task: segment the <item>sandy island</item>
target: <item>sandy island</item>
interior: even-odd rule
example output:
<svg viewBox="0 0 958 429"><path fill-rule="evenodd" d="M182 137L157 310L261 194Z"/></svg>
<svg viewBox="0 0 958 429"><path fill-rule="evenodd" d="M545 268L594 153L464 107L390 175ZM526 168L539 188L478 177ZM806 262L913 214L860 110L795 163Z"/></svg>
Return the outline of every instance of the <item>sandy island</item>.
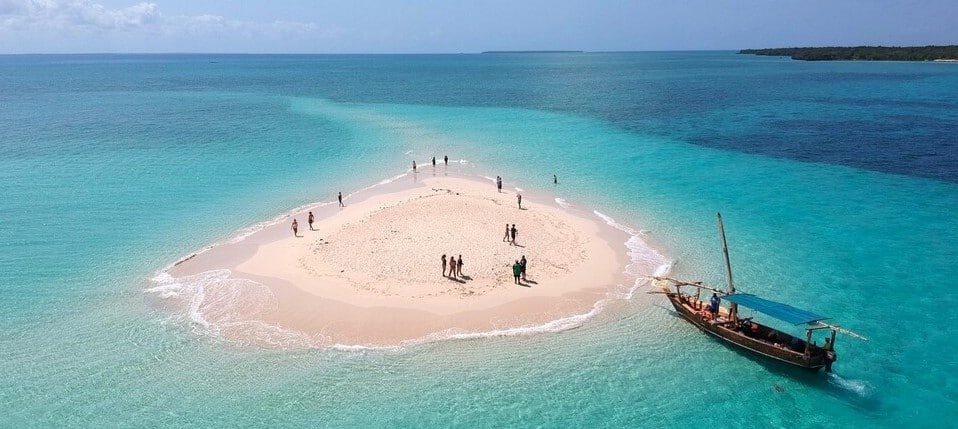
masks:
<svg viewBox="0 0 958 429"><path fill-rule="evenodd" d="M578 213L541 198L524 195L521 211L517 206L515 191L497 192L493 183L468 177L410 177L406 184L348 198L343 209L336 202L312 208L318 219L310 231L305 210L237 242L219 245L175 265L168 273L180 282L202 282L202 288L184 304L226 338L257 342L274 331L293 332L318 347L337 344L386 346L455 333L479 333L540 324L568 316L586 313L612 289L633 282L622 273L629 262L623 244L628 237L589 213ZM443 277L440 256L463 257L462 278ZM511 265L524 254L528 260L527 283L515 285ZM516 225L518 233L515 246L503 239L507 223ZM299 221L299 236L294 237L290 226L293 217Z"/></svg>

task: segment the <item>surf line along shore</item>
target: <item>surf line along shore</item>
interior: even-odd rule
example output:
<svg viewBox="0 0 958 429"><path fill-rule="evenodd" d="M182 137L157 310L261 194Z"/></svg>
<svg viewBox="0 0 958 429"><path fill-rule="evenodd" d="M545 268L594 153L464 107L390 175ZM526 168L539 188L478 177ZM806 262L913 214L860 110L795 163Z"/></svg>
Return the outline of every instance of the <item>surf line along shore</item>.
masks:
<svg viewBox="0 0 958 429"><path fill-rule="evenodd" d="M307 209L235 241L216 246L180 262L167 271L178 285L202 284L201 294L164 294L163 305L192 312L225 339L254 344L276 343L271 332L293 333L313 346L351 345L390 346L447 335L484 333L533 326L588 312L611 291L636 281L623 272L630 261L623 243L630 237L592 214L559 207L550 201L527 196L519 209L514 191L497 192L496 185L473 177L432 176L358 193L347 198L345 208L335 204L309 209L319 214L312 230L307 227ZM464 261L460 276L443 275L441 255ZM515 285L511 266L524 255L528 261L525 283ZM503 237L507 224L519 230L514 244ZM290 227L293 217L299 221L299 232L295 237Z"/></svg>

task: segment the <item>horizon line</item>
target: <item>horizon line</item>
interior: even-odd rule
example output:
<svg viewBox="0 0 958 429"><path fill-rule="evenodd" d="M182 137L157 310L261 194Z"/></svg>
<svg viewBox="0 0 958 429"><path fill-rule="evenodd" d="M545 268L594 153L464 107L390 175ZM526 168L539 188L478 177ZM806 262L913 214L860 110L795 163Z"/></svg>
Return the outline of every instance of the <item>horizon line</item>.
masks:
<svg viewBox="0 0 958 429"><path fill-rule="evenodd" d="M643 53L666 52L728 52L737 51L742 49L674 49L670 50L496 50L452 52L197 52L181 51L145 52L127 51L121 52L16 52L0 53L0 56L27 55L161 55L304 55L433 55L470 55L493 54L581 54L604 53Z"/></svg>

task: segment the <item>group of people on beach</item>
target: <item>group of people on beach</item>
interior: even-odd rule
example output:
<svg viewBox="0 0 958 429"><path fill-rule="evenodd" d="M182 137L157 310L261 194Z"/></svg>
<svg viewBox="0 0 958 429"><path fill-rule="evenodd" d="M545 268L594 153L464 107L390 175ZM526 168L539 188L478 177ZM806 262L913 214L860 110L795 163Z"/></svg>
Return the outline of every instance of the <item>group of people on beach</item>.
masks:
<svg viewBox="0 0 958 429"><path fill-rule="evenodd" d="M442 276L457 279L464 276L462 274L463 260L462 255L454 256L450 256L447 260L447 254L441 255L442 272ZM521 284L526 281L527 260L524 254L520 259L515 261L512 268L515 284ZM515 224L507 224L506 225L503 241L507 241L512 245L517 245L517 238L518 230ZM312 211L309 211L307 221L311 231L315 230L314 225L315 217ZM295 236L299 238L298 231L298 221L294 217L291 227ZM501 176L497 176L496 183L498 192L502 191L502 181ZM338 192L337 199L340 207L344 207L342 192ZM517 203L521 210L521 205L522 195L517 193ZM414 172L418 169L414 160L412 167ZM444 162L448 166L448 156L444 156ZM434 156L431 161L434 167L436 164L436 160ZM557 184L557 178L553 174L553 182Z"/></svg>
<svg viewBox="0 0 958 429"><path fill-rule="evenodd" d="M501 176L497 176L496 179L497 192L502 193L502 180ZM518 209L522 209L522 194L517 192L516 194ZM557 185L557 179L556 175L553 175L553 183Z"/></svg>
<svg viewBox="0 0 958 429"><path fill-rule="evenodd" d="M458 278L463 276L461 271L464 264L462 254L458 255L458 259L454 256L450 256L448 262L448 276L447 273L447 258L446 254L441 255L442 271L443 277Z"/></svg>
<svg viewBox="0 0 958 429"><path fill-rule="evenodd" d="M513 275L515 284L521 284L526 281L526 273L527 261L526 256L522 255L521 259L515 261L512 267Z"/></svg>
<svg viewBox="0 0 958 429"><path fill-rule="evenodd" d="M412 163L412 170L415 174L417 171L417 165L415 160L413 160ZM431 160L432 166L435 167L437 162L435 156L433 156ZM444 155L443 160L445 165L448 166L448 156Z"/></svg>
<svg viewBox="0 0 958 429"><path fill-rule="evenodd" d="M315 217L312 211L309 211L307 220L309 227L310 231L315 231L314 225ZM292 222L291 228L294 233L294 237L298 237L298 229L299 225L297 220L295 217ZM339 207L345 207L343 201L343 197L340 191L337 196Z"/></svg>
<svg viewBox="0 0 958 429"><path fill-rule="evenodd" d="M516 239L518 231L514 223L511 227L507 222L505 230L505 234L502 241L508 241L512 245L516 245Z"/></svg>

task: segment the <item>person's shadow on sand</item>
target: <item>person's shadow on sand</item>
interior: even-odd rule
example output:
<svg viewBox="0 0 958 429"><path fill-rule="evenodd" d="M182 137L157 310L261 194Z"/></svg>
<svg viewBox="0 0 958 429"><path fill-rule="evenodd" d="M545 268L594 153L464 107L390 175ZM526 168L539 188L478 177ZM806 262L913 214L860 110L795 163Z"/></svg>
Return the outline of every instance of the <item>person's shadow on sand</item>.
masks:
<svg viewBox="0 0 958 429"><path fill-rule="evenodd" d="M448 280L457 282L458 283L463 284L467 282L465 280L461 280L457 278L451 277L447 277Z"/></svg>

